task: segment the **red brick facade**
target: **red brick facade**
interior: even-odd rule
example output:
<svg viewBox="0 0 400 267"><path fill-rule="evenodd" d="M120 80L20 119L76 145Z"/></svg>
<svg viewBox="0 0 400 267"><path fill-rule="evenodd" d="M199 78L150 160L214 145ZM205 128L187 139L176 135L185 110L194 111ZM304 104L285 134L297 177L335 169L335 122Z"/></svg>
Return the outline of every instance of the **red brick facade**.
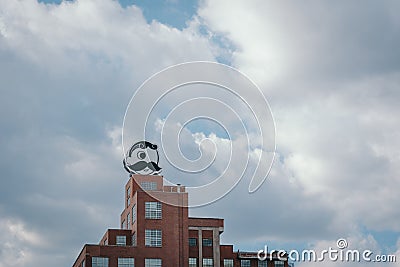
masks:
<svg viewBox="0 0 400 267"><path fill-rule="evenodd" d="M149 265L152 263L167 267L190 267L195 266L202 267L213 266L217 267L232 266L236 267L247 266L253 267L266 266L259 262L256 252L233 252L233 245L220 245L220 235L224 229L224 219L206 218L188 218L188 196L183 186L164 186L162 176L140 175L132 175L125 187L125 208L121 214L121 229L108 229L98 245L86 244L72 267L134 267L161 266L159 265ZM273 256L271 260L267 260L267 267L288 267L287 260L279 261Z"/></svg>

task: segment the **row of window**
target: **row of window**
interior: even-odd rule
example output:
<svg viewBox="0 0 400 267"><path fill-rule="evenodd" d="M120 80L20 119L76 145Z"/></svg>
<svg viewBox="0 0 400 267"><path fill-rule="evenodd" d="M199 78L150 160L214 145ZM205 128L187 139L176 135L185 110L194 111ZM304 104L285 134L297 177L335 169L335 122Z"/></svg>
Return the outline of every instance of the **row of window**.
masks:
<svg viewBox="0 0 400 267"><path fill-rule="evenodd" d="M154 247L162 247L162 231L157 229L145 229L145 246ZM126 246L126 236L116 236L116 245L122 246ZM203 266L205 267L209 266L213 266L212 259L204 258L203 261ZM233 267L233 259L224 259L224 267ZM189 267L193 267L197 266L197 258L189 258ZM251 261L244 259L241 262L241 267L251 267ZM275 267L283 267L285 262L281 261L275 261L274 264ZM212 239L203 239L203 246L205 244L212 246ZM258 267L267 267L267 261L258 261ZM136 247L136 232L132 236L132 245ZM190 238L189 243L195 244L193 240L197 241L197 238Z"/></svg>
<svg viewBox="0 0 400 267"><path fill-rule="evenodd" d="M159 202L145 202L145 218L148 219L162 219L162 204ZM123 220L121 226L122 229L131 229L131 225L136 221L136 204L132 205L132 209L131 213L128 213L127 216L126 220Z"/></svg>
<svg viewBox="0 0 400 267"><path fill-rule="evenodd" d="M206 247L212 247L213 245L212 239L208 238L203 238L202 241L202 245ZM189 238L189 246L197 246L197 238Z"/></svg>
<svg viewBox="0 0 400 267"><path fill-rule="evenodd" d="M92 257L92 267L108 267L109 259L105 257ZM134 267L134 258L118 258L118 267ZM145 259L145 267L162 267L162 259ZM213 267L213 258L203 258L202 263L203 267ZM234 267L234 259L223 259L223 267ZM197 258L189 258L189 267L198 267ZM242 267L251 267L251 260L241 260L240 265ZM274 267L284 267L284 261L274 261ZM258 267L267 267L267 261L258 261ZM82 262L82 267L85 267L85 261Z"/></svg>
<svg viewBox="0 0 400 267"><path fill-rule="evenodd" d="M145 181L140 183L140 187L145 191L153 191L157 190L157 182L153 182ZM129 199L131 195L131 189L132 188L128 187L127 192L127 198Z"/></svg>
<svg viewBox="0 0 400 267"><path fill-rule="evenodd" d="M242 267L250 267L251 265L251 261L249 260L241 260L240 265ZM274 261L274 266L277 267L284 267L284 262L282 261ZM258 260L258 267L267 267L267 261L264 261ZM225 261L224 263L224 267L229 266L233 266L233 262L232 265L225 265Z"/></svg>
<svg viewBox="0 0 400 267"><path fill-rule="evenodd" d="M162 231L157 229L146 229L145 232L145 246L156 247L162 247ZM126 240L126 236L116 236L116 245L119 246L125 246L127 245ZM135 232L132 236L132 246L137 246L137 241L136 234ZM108 242L104 242L104 246L108 244Z"/></svg>
<svg viewBox="0 0 400 267"><path fill-rule="evenodd" d="M203 262L203 267L213 267L213 259L211 258L203 258L202 264ZM197 264L197 258L189 258L189 267L195 267L199 266Z"/></svg>
<svg viewBox="0 0 400 267"><path fill-rule="evenodd" d="M203 267L212 267L213 265L213 259L211 258L203 258ZM223 262L223 267L233 267L234 265L234 260L232 259L224 259ZM195 258L189 258L189 267L197 267L198 265L197 260L199 259ZM251 265L251 261L249 260L241 260L240 265L242 267L250 267ZM284 266L284 262L282 261L275 261L274 264L275 267L282 267ZM267 267L267 261L258 261L258 267Z"/></svg>
<svg viewBox="0 0 400 267"><path fill-rule="evenodd" d="M131 199L131 189L132 188L128 187L127 192L127 203L126 203L128 207L130 205Z"/></svg>
<svg viewBox="0 0 400 267"><path fill-rule="evenodd" d="M140 183L141 188L146 191L152 191L157 190L157 183L155 182L151 182L145 181Z"/></svg>
<svg viewBox="0 0 400 267"><path fill-rule="evenodd" d="M105 257L92 257L92 267L109 267L109 258ZM134 267L135 262L133 258L118 258L118 267ZM145 259L145 267L161 267L162 265L162 260L160 259ZM82 267L85 267L85 261L82 262Z"/></svg>

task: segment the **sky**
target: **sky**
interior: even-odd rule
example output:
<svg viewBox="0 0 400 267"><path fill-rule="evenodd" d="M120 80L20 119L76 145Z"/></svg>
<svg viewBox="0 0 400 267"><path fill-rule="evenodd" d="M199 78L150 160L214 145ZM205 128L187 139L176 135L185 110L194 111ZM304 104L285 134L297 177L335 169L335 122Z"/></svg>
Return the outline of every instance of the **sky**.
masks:
<svg viewBox="0 0 400 267"><path fill-rule="evenodd" d="M276 157L268 179L255 193L248 194L249 177L245 176L229 194L212 204L190 210L190 216L219 217L225 219L224 243L233 244L235 250L260 250L265 244L274 249L325 249L336 244L337 239L345 237L352 249L369 249L377 253L395 254L400 261L400 152L400 22L398 1L260 1L205 0L199 1L166 0L148 1L77 0L73 1L0 0L0 148L0 167L2 174L0 182L0 267L21 266L71 266L85 243L98 243L107 228L119 228L119 215L123 208L123 188L129 177L122 167L121 132L125 111L133 94L147 78L169 66L190 61L209 61L227 64L243 72L257 84L268 100L276 125ZM196 121L183 129L182 149L188 158L199 157L198 144L203 138L213 141L220 154L212 166L204 172L191 176L172 167L161 154L160 162L165 177L186 184L206 181L223 171L230 144L240 143L243 136L239 133L230 141L223 129L209 121ZM163 125L167 111L185 99L201 96L211 96L228 101L243 116L242 120L251 125L251 117L232 96L211 88L196 89L167 97L154 114L149 127L155 141L160 135L160 125L168 128L177 124ZM366 264L323 262L322 266L362 266ZM236 133L238 125L228 120L229 129ZM387 262L372 266L399 266ZM205 146L203 153L212 153L212 148ZM232 174L239 174L241 170L231 168ZM300 263L295 266L313 266L309 263Z"/></svg>

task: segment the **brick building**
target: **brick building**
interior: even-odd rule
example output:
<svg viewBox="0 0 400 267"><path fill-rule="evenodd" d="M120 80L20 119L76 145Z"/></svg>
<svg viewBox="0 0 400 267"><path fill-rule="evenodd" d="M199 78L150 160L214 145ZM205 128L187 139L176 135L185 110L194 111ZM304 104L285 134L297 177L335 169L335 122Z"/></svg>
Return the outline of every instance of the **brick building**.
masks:
<svg viewBox="0 0 400 267"><path fill-rule="evenodd" d="M268 255L267 261L259 261L256 252L247 252L233 251L233 245L220 245L220 236L224 229L224 220L213 218L196 218L188 217L188 194L183 186L164 186L162 176L154 175L136 175L131 176L125 187L125 208L121 214L121 229L108 229L98 244L85 244L72 267L149 267L153 266L176 267L259 267L263 266L272 267L288 267L287 256L278 260L277 255Z"/></svg>

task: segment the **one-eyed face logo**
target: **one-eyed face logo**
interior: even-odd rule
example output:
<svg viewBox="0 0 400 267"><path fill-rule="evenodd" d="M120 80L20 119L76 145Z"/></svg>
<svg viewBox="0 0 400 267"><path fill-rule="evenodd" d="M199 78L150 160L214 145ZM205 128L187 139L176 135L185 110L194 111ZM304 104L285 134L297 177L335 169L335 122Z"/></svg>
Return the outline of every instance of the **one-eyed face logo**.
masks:
<svg viewBox="0 0 400 267"><path fill-rule="evenodd" d="M158 165L159 159L159 155L157 149L157 145L151 143L146 141L141 141L136 143L130 148L125 157L123 161L124 168L130 173L140 174L144 175L157 174L161 172L161 168Z"/></svg>

